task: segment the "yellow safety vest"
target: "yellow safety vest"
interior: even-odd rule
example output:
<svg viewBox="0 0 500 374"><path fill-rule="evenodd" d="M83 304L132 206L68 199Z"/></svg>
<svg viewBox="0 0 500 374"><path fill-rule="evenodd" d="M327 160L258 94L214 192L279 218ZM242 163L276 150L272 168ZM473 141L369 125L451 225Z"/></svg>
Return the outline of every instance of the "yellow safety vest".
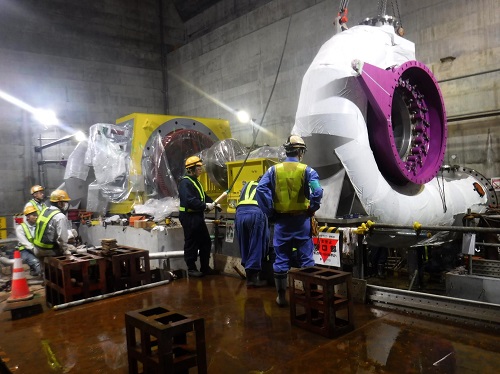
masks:
<svg viewBox="0 0 500 374"><path fill-rule="evenodd" d="M57 209L53 210L46 208L44 208L38 218L37 217L35 236L33 243L37 247L45 249L51 249L55 247L55 244L48 242L46 235L46 229L52 217L61 211Z"/></svg>
<svg viewBox="0 0 500 374"><path fill-rule="evenodd" d="M184 176L183 179L187 179L190 180L198 191L200 195L200 198L202 202L205 202L205 192L204 192L202 187L198 180L194 181L191 177L187 176ZM195 212L196 211L185 207L180 206L179 209L179 211Z"/></svg>
<svg viewBox="0 0 500 374"><path fill-rule="evenodd" d="M279 213L299 213L306 212L309 205L309 200L305 197L304 188L305 173L307 165L296 162L283 162L275 166L275 194L274 209Z"/></svg>
<svg viewBox="0 0 500 374"><path fill-rule="evenodd" d="M38 215L40 215L41 211L39 207L39 205L36 200L32 199L28 201L30 202L28 203L30 203L34 206L36 210Z"/></svg>
<svg viewBox="0 0 500 374"><path fill-rule="evenodd" d="M33 243L34 238L33 237L26 223L22 222L24 223L21 223L21 226L24 232L26 237L30 243ZM20 251L25 249L25 246L19 244L16 248Z"/></svg>
<svg viewBox="0 0 500 374"><path fill-rule="evenodd" d="M244 205L258 205L258 203L256 199L255 198L256 192L256 188L258 184L256 181L252 181L247 183L244 187L245 191L244 196L244 198L238 202L237 206Z"/></svg>

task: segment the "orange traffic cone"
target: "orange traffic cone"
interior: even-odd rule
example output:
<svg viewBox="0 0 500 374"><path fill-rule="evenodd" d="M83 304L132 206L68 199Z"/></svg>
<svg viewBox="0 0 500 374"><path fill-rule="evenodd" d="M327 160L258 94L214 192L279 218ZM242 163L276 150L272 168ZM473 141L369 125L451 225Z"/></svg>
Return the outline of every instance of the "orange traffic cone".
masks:
<svg viewBox="0 0 500 374"><path fill-rule="evenodd" d="M21 301L28 300L34 297L34 294L30 293L27 281L25 275L21 257L20 253L17 249L14 253L14 258L13 275L11 289L11 296L7 300L7 302Z"/></svg>

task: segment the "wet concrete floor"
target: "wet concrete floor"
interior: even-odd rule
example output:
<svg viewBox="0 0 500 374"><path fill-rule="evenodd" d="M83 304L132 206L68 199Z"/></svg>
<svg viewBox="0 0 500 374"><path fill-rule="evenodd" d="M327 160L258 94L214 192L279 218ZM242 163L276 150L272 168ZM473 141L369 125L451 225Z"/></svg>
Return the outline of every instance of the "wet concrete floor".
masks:
<svg viewBox="0 0 500 374"><path fill-rule="evenodd" d="M496 333L434 321L425 320L374 308L370 305L354 304L354 318L355 330L332 340L291 325L289 310L275 305L275 288L247 289L243 280L232 277L219 275L196 279L180 279L165 285L57 311L45 309L44 313L12 321L10 312L5 311L6 304L5 297L0 299L0 356L12 373L128 373L124 312L158 306L183 314L205 318L208 373L479 373L500 373L500 339Z"/></svg>

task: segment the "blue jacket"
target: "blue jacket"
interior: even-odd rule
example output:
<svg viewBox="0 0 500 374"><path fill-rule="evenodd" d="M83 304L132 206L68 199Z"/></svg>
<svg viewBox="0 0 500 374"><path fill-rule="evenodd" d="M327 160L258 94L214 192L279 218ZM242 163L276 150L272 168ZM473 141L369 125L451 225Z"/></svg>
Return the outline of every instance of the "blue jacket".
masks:
<svg viewBox="0 0 500 374"><path fill-rule="evenodd" d="M275 222L274 229L274 245L279 245L292 239L305 240L310 238L310 218L306 211L300 215L277 214L274 209L274 199L276 183L276 176L275 165L266 171L259 183L257 187L257 199L259 206L262 210L269 218L271 222ZM304 192L305 196L310 202L309 211L312 213L319 209L323 194L323 190L319 183L319 176L315 170L308 166L305 171L304 180ZM292 157L287 157L285 162L299 162L298 158Z"/></svg>

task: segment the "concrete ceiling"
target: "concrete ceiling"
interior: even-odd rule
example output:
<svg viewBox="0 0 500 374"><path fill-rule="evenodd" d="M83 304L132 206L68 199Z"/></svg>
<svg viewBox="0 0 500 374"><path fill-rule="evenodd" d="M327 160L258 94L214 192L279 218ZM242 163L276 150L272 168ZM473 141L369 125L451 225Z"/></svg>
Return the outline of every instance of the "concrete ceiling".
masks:
<svg viewBox="0 0 500 374"><path fill-rule="evenodd" d="M220 1L221 0L173 0L174 5L182 21L185 22L189 20L202 12Z"/></svg>

